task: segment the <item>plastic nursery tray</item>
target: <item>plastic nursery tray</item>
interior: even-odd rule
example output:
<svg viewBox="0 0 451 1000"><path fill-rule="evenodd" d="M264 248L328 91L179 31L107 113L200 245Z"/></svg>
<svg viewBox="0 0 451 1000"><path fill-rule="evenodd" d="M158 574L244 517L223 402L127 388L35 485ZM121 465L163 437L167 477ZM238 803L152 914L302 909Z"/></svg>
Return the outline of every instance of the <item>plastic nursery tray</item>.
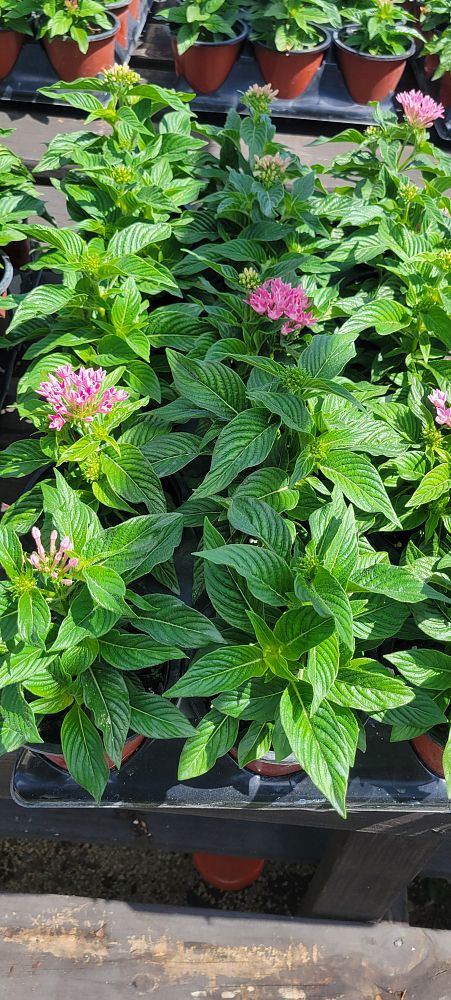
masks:
<svg viewBox="0 0 451 1000"><path fill-rule="evenodd" d="M100 807L109 808L113 807L143 811L167 807L188 813L200 810L265 810L268 815L276 811L289 811L331 813L332 809L304 772L281 778L265 778L239 767L229 754L220 759L210 773L196 779L180 782L177 777L177 768L182 741L147 741L120 771L113 771ZM451 805L447 800L445 782L434 776L422 765L409 743L391 744L380 726L373 722L367 725L368 748L365 754L358 753L356 766L352 771L347 800L349 817L370 812L391 813L450 813ZM12 777L11 794L16 804L36 808L93 808L97 805L88 794L77 786L68 773L28 750L20 754Z"/></svg>
<svg viewBox="0 0 451 1000"><path fill-rule="evenodd" d="M40 88L48 87L60 80L50 62L43 46L38 40L26 41L12 70L4 79L0 80L0 100L39 103L37 104L63 105L64 103L57 98L52 99L39 93ZM121 64L128 64L144 28L145 23L153 5L154 0L141 0L141 12L139 21L133 21L128 36L128 46L126 50L116 42L115 51L115 62ZM101 100L101 94L95 95Z"/></svg>
<svg viewBox="0 0 451 1000"><path fill-rule="evenodd" d="M439 100L439 81L434 81L424 73L424 59L420 56L412 60L412 71L416 82L422 92L429 94L435 99ZM445 113L445 118L437 120L434 124L435 131L443 142L451 142L451 108L448 108Z"/></svg>
<svg viewBox="0 0 451 1000"><path fill-rule="evenodd" d="M340 122L359 125L371 124L373 120L373 109L369 106L355 103L348 92L335 57L334 47L331 46L322 65L309 86L298 98L291 100L276 99L272 104L272 113L275 118L309 119L328 122ZM251 45L246 45L240 57L222 87L212 94L196 96L193 106L195 110L225 113L232 107L239 111L244 111L239 95L253 83L264 84L258 64L252 53ZM390 97L381 103L383 108L393 111L399 110L394 98ZM188 91L192 89L185 79L178 78L177 89ZM407 68L398 89L405 89L409 84L409 72ZM157 82L157 73L152 73L152 79Z"/></svg>

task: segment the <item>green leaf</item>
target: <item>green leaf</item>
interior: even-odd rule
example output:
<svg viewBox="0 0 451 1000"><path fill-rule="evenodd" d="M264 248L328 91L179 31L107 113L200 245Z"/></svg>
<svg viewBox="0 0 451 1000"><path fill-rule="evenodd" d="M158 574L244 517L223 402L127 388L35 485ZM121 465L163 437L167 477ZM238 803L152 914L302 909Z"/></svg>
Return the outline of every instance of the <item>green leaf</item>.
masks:
<svg viewBox="0 0 451 1000"><path fill-rule="evenodd" d="M84 711L78 705L74 705L64 718L61 729L61 740L63 752L69 772L77 783L88 791L96 801L100 802L108 781L109 769L105 757L104 748L99 733Z"/></svg>
<svg viewBox="0 0 451 1000"><path fill-rule="evenodd" d="M412 647L414 648L389 654L385 654L385 658L391 662L408 682L418 688L429 689L437 691L448 691L451 687L451 655L436 649Z"/></svg>
<svg viewBox="0 0 451 1000"><path fill-rule="evenodd" d="M184 653L174 645L159 644L145 635L121 632L113 629L101 638L99 646L101 658L114 667L123 671L133 671L150 668L157 665L163 664L171 660L184 659Z"/></svg>
<svg viewBox="0 0 451 1000"><path fill-rule="evenodd" d="M258 645L251 645L245 646L235 646L223 647L206 654L194 662L183 677L178 680L165 694L169 697L189 696L198 697L216 695L223 691L232 690L250 678L265 674L266 667L261 650Z"/></svg>
<svg viewBox="0 0 451 1000"><path fill-rule="evenodd" d="M250 591L259 600L276 607L284 603L285 595L293 588L293 579L291 571L284 559L271 550L253 546L232 543L213 549L207 549L195 554L210 563L229 567L245 578Z"/></svg>
<svg viewBox="0 0 451 1000"><path fill-rule="evenodd" d="M262 468L249 475L238 486L234 492L233 499L244 497L254 497L265 502L280 513L295 508L298 502L298 491L289 487L289 477L284 470L273 468Z"/></svg>
<svg viewBox="0 0 451 1000"><path fill-rule="evenodd" d="M378 594L383 594L398 602L412 604L423 601L430 597L437 597L447 603L448 599L413 574L411 570L403 567L390 565L386 563L377 563L352 573L351 584L353 588Z"/></svg>
<svg viewBox="0 0 451 1000"><path fill-rule="evenodd" d="M0 527L0 562L9 577L14 580L22 573L24 559L22 547L18 538L15 532L1 524Z"/></svg>
<svg viewBox="0 0 451 1000"><path fill-rule="evenodd" d="M200 487L196 490L196 496L206 496L219 492L227 486L245 469L261 464L270 452L277 433L277 424L268 424L268 416L265 410L253 409L240 413L225 426L218 436L213 452L211 468Z"/></svg>
<svg viewBox="0 0 451 1000"><path fill-rule="evenodd" d="M219 362L211 362L197 361L182 356L173 351L168 349L167 354L176 387L180 395L190 400L198 406L214 414L220 418L229 421L246 406L246 392L244 384L241 379L233 369Z"/></svg>
<svg viewBox="0 0 451 1000"><path fill-rule="evenodd" d="M175 597L162 594L154 594L144 597L130 592L128 596L135 609L134 613L138 618L131 617L131 623L147 633L158 643L178 644L191 649L207 645L213 642L218 644L223 642L222 636L214 624L202 614Z"/></svg>
<svg viewBox="0 0 451 1000"><path fill-rule="evenodd" d="M350 766L354 760L358 736L358 724L350 711L342 708L335 708L326 701L322 702L313 716L309 715L307 686L302 684L289 684L283 694L280 707L282 724L294 754L315 785L342 817L346 817L346 793Z"/></svg>
<svg viewBox="0 0 451 1000"><path fill-rule="evenodd" d="M311 341L299 357L299 367L312 377L318 377L328 379L332 379L339 375L345 366L356 354L354 334L347 336L340 333L327 336L323 334L314 335Z"/></svg>
<svg viewBox="0 0 451 1000"><path fill-rule="evenodd" d="M42 743L43 741L36 726L33 712L22 693L19 685L13 684L2 691L0 703L0 753L10 752L19 748L25 743Z"/></svg>
<svg viewBox="0 0 451 1000"><path fill-rule="evenodd" d="M345 587L357 561L358 553L358 541L353 507L343 505L344 509L336 516L332 515L318 547L318 555L326 569Z"/></svg>
<svg viewBox="0 0 451 1000"><path fill-rule="evenodd" d="M290 393L273 392L260 389L248 390L248 397L280 417L283 423L288 427L303 433L310 433L312 425L312 420L305 402L298 397Z"/></svg>
<svg viewBox="0 0 451 1000"><path fill-rule="evenodd" d="M187 780L205 773L213 767L217 760L230 750L235 743L238 733L238 721L230 716L226 716L213 709L202 719L194 735L188 739L184 746L180 757L178 775L180 780Z"/></svg>
<svg viewBox="0 0 451 1000"><path fill-rule="evenodd" d="M365 455L342 452L331 452L320 463L321 471L339 487L350 501L361 510L369 512L382 512L390 522L399 526L399 522L386 491L379 473Z"/></svg>
<svg viewBox="0 0 451 1000"><path fill-rule="evenodd" d="M40 590L35 588L32 590L26 591L20 595L18 603L18 631L21 638L24 642L30 645L35 644L42 647L51 625L51 616L49 607Z"/></svg>
<svg viewBox="0 0 451 1000"><path fill-rule="evenodd" d="M102 468L112 489L127 501L144 504L150 513L162 513L166 511L166 505L164 495L158 478L151 464L141 450L134 445L121 445L120 455L102 455Z"/></svg>
<svg viewBox="0 0 451 1000"><path fill-rule="evenodd" d="M250 725L238 745L238 763L240 767L244 767L249 763L262 757L266 752L270 750L272 741L272 729L268 724L254 721Z"/></svg>
<svg viewBox="0 0 451 1000"><path fill-rule="evenodd" d="M42 667L47 668L52 661L56 658L56 654L47 656L42 656L41 650L34 647L30 647L24 646L18 651L5 656L0 666L0 688L4 688L10 685L32 679L40 669Z"/></svg>
<svg viewBox="0 0 451 1000"><path fill-rule="evenodd" d="M134 222L134 223L116 231L109 242L108 247L108 253L119 258L132 254L138 253L143 249L154 243L160 243L170 238L171 234L171 226L167 223L159 223L155 224L144 222Z"/></svg>
<svg viewBox="0 0 451 1000"><path fill-rule="evenodd" d="M374 718L392 727L391 742L403 742L414 738L441 724L448 724L449 720L433 699L425 691L417 690L410 702L398 708L376 713L371 713Z"/></svg>
<svg viewBox="0 0 451 1000"><path fill-rule="evenodd" d="M76 645L64 651L60 658L61 667L65 675L69 677L83 673L96 660L99 653L99 644L96 638L88 636Z"/></svg>
<svg viewBox="0 0 451 1000"><path fill-rule="evenodd" d="M3 477L21 477L29 475L35 471L48 465L48 460L42 451L40 441L31 440L15 441L0 453L0 472Z"/></svg>
<svg viewBox="0 0 451 1000"><path fill-rule="evenodd" d="M329 695L330 700L347 707L368 712L374 712L399 707L406 704L413 699L414 693L401 678L396 677L388 670L376 661L366 658L352 660L349 668L341 669Z"/></svg>
<svg viewBox="0 0 451 1000"><path fill-rule="evenodd" d="M286 523L280 515L267 503L256 498L240 497L233 499L228 511L228 517L231 524L235 529L254 538L258 539L279 555L285 559L289 559L292 545L292 536Z"/></svg>
<svg viewBox="0 0 451 1000"><path fill-rule="evenodd" d="M70 648L88 636L97 637L107 633L116 624L119 614L98 606L85 586L74 597L68 615L62 621L55 641L51 650L62 650Z"/></svg>
<svg viewBox="0 0 451 1000"><path fill-rule="evenodd" d="M213 706L222 713L230 715L239 719L266 722L273 721L277 716L281 695L286 685L285 681L275 677L269 679L265 676L261 677L251 678L237 689L221 693L213 702Z"/></svg>
<svg viewBox="0 0 451 1000"><path fill-rule="evenodd" d="M448 463L443 463L430 470L423 478L412 496L407 500L406 507L417 507L437 499L445 493L450 491L451 485L450 467Z"/></svg>
<svg viewBox="0 0 451 1000"><path fill-rule="evenodd" d="M141 450L151 464L157 476L162 477L172 475L187 465L200 455L202 444L201 439L195 435L182 432L177 433L173 432L169 434L163 434L155 437L141 446Z"/></svg>
<svg viewBox="0 0 451 1000"><path fill-rule="evenodd" d="M403 329L411 323L411 315L403 305L391 299L382 298L366 304L355 312L341 327L340 336L350 333L357 334L372 327L381 336L391 334Z"/></svg>
<svg viewBox="0 0 451 1000"><path fill-rule="evenodd" d="M105 748L110 758L118 769L121 765L123 748L127 737L130 725L130 707L128 691L124 678L120 673L101 667L89 667L82 675L83 696L86 707L92 712L96 726L103 734Z"/></svg>
<svg viewBox="0 0 451 1000"><path fill-rule="evenodd" d="M261 605L250 591L245 580L233 570L225 566L219 566L203 561L205 587L212 605L225 622L246 632L251 632L247 613L250 609L258 613L262 609ZM203 540L204 550L217 547L225 544L223 537L205 517Z"/></svg>
<svg viewBox="0 0 451 1000"><path fill-rule="evenodd" d="M306 668L304 672L304 679L310 683L313 689L313 697L311 705L311 712L313 716L328 694L338 674L339 662L339 645L335 632L310 649Z"/></svg>
<svg viewBox="0 0 451 1000"><path fill-rule="evenodd" d="M71 488L58 470L54 470L56 485L56 490L44 483L42 487L45 511L50 514L53 521L61 536L67 536L72 540L74 552L82 553L88 539L101 535L100 523L94 510L79 499L76 492Z"/></svg>
<svg viewBox="0 0 451 1000"><path fill-rule="evenodd" d="M67 286L50 284L52 285L41 285L29 291L16 310L9 324L8 331L10 333L19 326L31 319L47 317L62 310L74 296L74 289Z"/></svg>
<svg viewBox="0 0 451 1000"><path fill-rule="evenodd" d="M353 630L356 637L374 645L383 639L390 638L397 633L410 613L408 606L381 595L370 594L359 600L358 595L350 601L353 617Z"/></svg>
<svg viewBox="0 0 451 1000"><path fill-rule="evenodd" d="M154 739L165 739L189 737L195 732L190 722L180 710L162 697L155 694L146 692L133 685L130 688L131 720L131 727L133 731Z"/></svg>
<svg viewBox="0 0 451 1000"><path fill-rule="evenodd" d="M322 617L310 606L304 606L285 612L279 619L275 626L274 634L281 644L281 650L285 659L297 661L304 653L328 639L334 631L335 625L333 617Z"/></svg>
<svg viewBox="0 0 451 1000"><path fill-rule="evenodd" d="M83 576L93 601L110 611L120 614L124 612L125 583L117 572L109 567L94 565L83 568Z"/></svg>
<svg viewBox="0 0 451 1000"><path fill-rule="evenodd" d="M336 629L340 645L346 654L353 654L354 647L352 609L347 594L337 579L325 568L319 566L314 579L314 588L319 597L335 620Z"/></svg>

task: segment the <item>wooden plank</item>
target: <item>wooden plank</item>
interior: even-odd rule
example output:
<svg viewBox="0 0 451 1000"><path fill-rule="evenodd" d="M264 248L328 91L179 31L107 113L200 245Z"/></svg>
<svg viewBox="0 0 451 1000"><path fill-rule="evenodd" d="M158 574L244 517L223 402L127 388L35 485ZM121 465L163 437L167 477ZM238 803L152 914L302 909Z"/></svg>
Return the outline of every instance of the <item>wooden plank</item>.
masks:
<svg viewBox="0 0 451 1000"><path fill-rule="evenodd" d="M79 1000L81 989L88 1000L125 1000L151 996L156 1000L335 1000L446 1000L451 993L450 933L385 923L371 929L357 925L330 924L205 911L142 907L63 896L3 895L0 922L0 983L8 1000L22 1000L27 994L48 1000Z"/></svg>
<svg viewBox="0 0 451 1000"><path fill-rule="evenodd" d="M358 832L337 832L331 839L302 903L302 914L323 919L380 921L403 890L430 861L441 843L439 837L433 829L411 838L388 836L382 833L362 835Z"/></svg>

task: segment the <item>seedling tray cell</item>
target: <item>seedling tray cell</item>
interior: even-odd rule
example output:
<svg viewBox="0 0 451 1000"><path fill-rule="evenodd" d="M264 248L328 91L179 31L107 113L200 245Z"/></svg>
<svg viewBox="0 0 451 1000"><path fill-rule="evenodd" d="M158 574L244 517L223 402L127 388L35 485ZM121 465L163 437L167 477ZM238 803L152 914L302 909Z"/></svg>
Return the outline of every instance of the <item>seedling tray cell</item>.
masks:
<svg viewBox="0 0 451 1000"><path fill-rule="evenodd" d="M173 741L168 744L157 741L148 741L119 772L112 773L100 807L151 810L162 806L182 810L214 809L221 810L266 810L334 812L304 772L282 778L264 778L238 766L229 754L224 756L207 775L181 783L177 777L177 767L182 741ZM435 777L421 764L409 743L390 744L381 727L372 722L367 725L368 748L366 754L358 754L356 766L351 773L347 801L349 814L373 811L392 812L451 813L451 803L447 800L445 782ZM14 801L19 805L35 808L95 808L97 803L65 772L27 749L18 759L12 779L11 791Z"/></svg>
<svg viewBox="0 0 451 1000"><path fill-rule="evenodd" d="M25 43L11 72L4 79L0 80L0 100L52 105L68 107L56 97L52 99L39 93L40 88L47 88L60 80L50 62L43 46L39 41L31 40ZM143 0L139 22L134 22L129 32L129 43L126 49L116 43L115 61L120 64L127 64L135 49L153 4L153 0ZM105 94L104 103L106 104L109 98ZM102 94L95 95L102 101Z"/></svg>

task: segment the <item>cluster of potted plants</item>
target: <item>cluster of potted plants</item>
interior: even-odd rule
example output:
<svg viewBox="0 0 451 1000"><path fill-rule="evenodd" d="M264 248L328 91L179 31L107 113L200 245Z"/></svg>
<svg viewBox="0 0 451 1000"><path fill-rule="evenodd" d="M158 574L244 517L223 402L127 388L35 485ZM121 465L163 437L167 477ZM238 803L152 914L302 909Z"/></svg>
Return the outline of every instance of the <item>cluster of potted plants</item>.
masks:
<svg viewBox="0 0 451 1000"><path fill-rule="evenodd" d="M327 168L308 169L278 141L268 112L274 91L254 84L243 96L247 116L231 111L222 129L196 122L181 94L143 83L127 68L116 68L84 93L85 81L52 90L111 126L109 135L56 136L39 166L65 178L58 182L74 225L66 228L22 224L21 231L40 246L30 266L42 276L33 292L5 299L12 318L2 344L22 351L17 401L25 436L0 453L2 477L18 477L18 498L4 514L0 530L1 590L0 740L4 751L26 744L48 755L99 800L110 774L142 738L186 737L178 769L182 781L206 773L225 753L263 777L305 771L325 798L344 816L348 775L372 719L384 724L392 742L410 740L451 781L449 710L451 699L450 398L451 373L449 328L451 207L448 158L430 145L426 129L444 110L416 91L398 96L405 118L375 110L375 124L363 134L350 130L335 138L353 143ZM95 88L110 95L107 108L95 97ZM207 140L214 140L218 153L207 152Z"/></svg>
<svg viewBox="0 0 451 1000"><path fill-rule="evenodd" d="M13 69L25 41L30 38L41 39L51 64L60 79L70 82L82 76L95 76L114 64L116 41L125 51L128 47L130 31L140 19L141 0L60 0L45 0L41 5L34 0L0 0L0 79L5 78Z"/></svg>
<svg viewBox="0 0 451 1000"><path fill-rule="evenodd" d="M332 42L332 32L338 60L346 85L354 101L361 104L376 100L381 101L397 88L408 59L415 53L416 41L423 39L416 26L416 18L400 0L375 0L350 6L315 0L309 0L297 6L286 0L246 0L242 3L231 3L226 0L179 0L178 5L160 11L171 27L173 48L177 70L197 92L211 93L223 84L238 56L243 42L249 32L260 70L266 82L278 90L279 98L294 99L304 92L319 69Z"/></svg>
<svg viewBox="0 0 451 1000"><path fill-rule="evenodd" d="M428 0L421 9L421 29L426 40L423 51L424 57L424 71L427 76L439 81L439 97L445 108L451 108L451 3L447 0Z"/></svg>

